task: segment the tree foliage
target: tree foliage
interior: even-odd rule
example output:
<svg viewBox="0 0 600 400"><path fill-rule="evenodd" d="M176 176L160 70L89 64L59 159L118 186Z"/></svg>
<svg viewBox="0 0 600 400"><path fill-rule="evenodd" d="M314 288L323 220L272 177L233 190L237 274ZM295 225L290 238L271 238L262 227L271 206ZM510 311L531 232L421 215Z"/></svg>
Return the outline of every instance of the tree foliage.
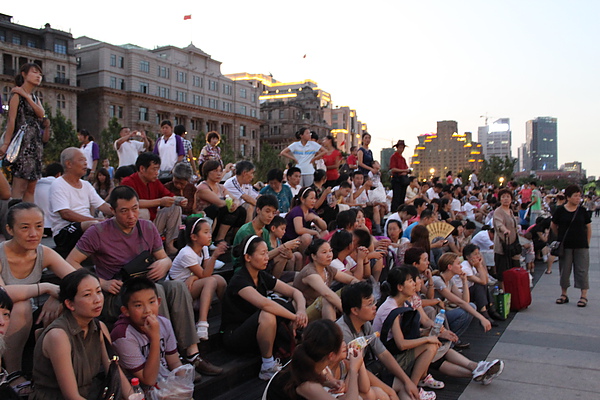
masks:
<svg viewBox="0 0 600 400"><path fill-rule="evenodd" d="M279 155L279 152L272 147L269 143L262 143L260 152L259 159L253 161L255 165L255 181L261 181L266 182L267 174L269 170L277 168L283 170L285 169L285 163Z"/></svg>
<svg viewBox="0 0 600 400"><path fill-rule="evenodd" d="M504 178L504 182L506 183L512 178L517 159L506 156L503 158L493 156L488 159L487 158L483 161L481 169L478 175L480 181L488 182L498 184L501 178Z"/></svg>
<svg viewBox="0 0 600 400"><path fill-rule="evenodd" d="M122 127L119 123L117 118L113 117L109 122L108 127L102 130L98 143L100 148L100 160L99 167L103 166L101 160L109 159L111 165L118 165L118 156L116 151L113 145L115 141L119 139L120 135L119 133Z"/></svg>
<svg viewBox="0 0 600 400"><path fill-rule="evenodd" d="M43 105L46 110L46 114L50 120L51 124L51 136L49 141L45 146L43 156L43 161L45 165L56 162L60 162L60 155L63 150L68 147L80 147L75 128L72 122L64 116L58 108L55 115L52 114L52 110L47 103Z"/></svg>

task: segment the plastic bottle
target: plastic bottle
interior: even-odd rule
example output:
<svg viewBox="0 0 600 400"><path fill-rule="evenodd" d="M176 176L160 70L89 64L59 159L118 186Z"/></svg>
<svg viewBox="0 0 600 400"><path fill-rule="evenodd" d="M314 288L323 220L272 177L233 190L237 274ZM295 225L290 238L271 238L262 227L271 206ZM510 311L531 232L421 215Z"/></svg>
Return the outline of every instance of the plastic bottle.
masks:
<svg viewBox="0 0 600 400"><path fill-rule="evenodd" d="M231 209L233 204L233 200L229 194L228 194L225 199L226 205L229 212L231 212Z"/></svg>
<svg viewBox="0 0 600 400"><path fill-rule="evenodd" d="M433 327L432 327L430 332L430 336L439 336L442 327L444 323L445 317L445 311L443 308L436 316L435 318Z"/></svg>
<svg viewBox="0 0 600 400"><path fill-rule="evenodd" d="M374 340L380 336L380 333L376 331L372 334L371 335L363 336L357 338L348 343L348 346L354 345L357 348L361 350L364 348Z"/></svg>
<svg viewBox="0 0 600 400"><path fill-rule="evenodd" d="M498 286L494 286L493 293L494 296L498 296L496 295L500 294L500 291Z"/></svg>
<svg viewBox="0 0 600 400"><path fill-rule="evenodd" d="M145 400L145 396L144 392L140 386L139 385L139 379L137 378L132 378L131 383L133 391L133 395L132 393L128 398L130 400Z"/></svg>

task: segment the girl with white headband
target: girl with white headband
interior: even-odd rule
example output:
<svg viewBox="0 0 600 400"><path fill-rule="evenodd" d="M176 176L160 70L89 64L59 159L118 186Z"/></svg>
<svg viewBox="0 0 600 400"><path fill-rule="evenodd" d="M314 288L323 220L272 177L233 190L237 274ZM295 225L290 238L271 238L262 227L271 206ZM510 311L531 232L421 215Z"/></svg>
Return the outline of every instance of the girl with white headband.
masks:
<svg viewBox="0 0 600 400"><path fill-rule="evenodd" d="M301 292L274 277L265 271L269 260L267 243L260 237L253 235L243 240L233 251L234 257L243 257L244 265L235 274L230 281L225 293L222 306L222 320L223 344L231 351L239 353L255 350L262 355L262 363L259 379L268 380L282 367L279 361L273 358L273 349L279 324L292 322L291 329L306 327L307 321L304 297ZM289 303L277 302L267 297L269 291L273 291L293 300Z"/></svg>

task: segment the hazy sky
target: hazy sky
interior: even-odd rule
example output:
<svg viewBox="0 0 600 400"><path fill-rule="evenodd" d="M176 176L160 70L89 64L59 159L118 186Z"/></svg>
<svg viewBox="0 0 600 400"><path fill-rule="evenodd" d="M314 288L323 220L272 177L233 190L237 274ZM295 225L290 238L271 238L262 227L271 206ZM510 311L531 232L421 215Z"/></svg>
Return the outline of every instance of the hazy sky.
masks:
<svg viewBox="0 0 600 400"><path fill-rule="evenodd" d="M405 139L412 152L419 134L435 131L437 120L457 120L459 131L471 131L477 140L477 127L483 124L482 115L511 118L514 157L525 138L525 121L540 116L558 117L558 164L579 160L590 175L600 175L599 138L600 124L594 123L600 104L600 83L596 76L599 72L600 2L594 1L453 0L429 1L322 1L307 0L300 2L231 0L226 2L170 1L104 1L92 9L86 2L66 0L55 6L39 1L29 2L27 8L18 2L6 2L0 12L14 16L14 22L39 28L48 21L54 28L71 31L74 37L85 35L114 44L132 43L149 48L170 44L182 47L192 42L222 64L222 73L244 72L272 74L278 81L316 80L321 88L331 93L333 104L353 107L374 138L372 148L379 159L379 149L399 139ZM182 21L185 14L193 14L190 21Z"/></svg>

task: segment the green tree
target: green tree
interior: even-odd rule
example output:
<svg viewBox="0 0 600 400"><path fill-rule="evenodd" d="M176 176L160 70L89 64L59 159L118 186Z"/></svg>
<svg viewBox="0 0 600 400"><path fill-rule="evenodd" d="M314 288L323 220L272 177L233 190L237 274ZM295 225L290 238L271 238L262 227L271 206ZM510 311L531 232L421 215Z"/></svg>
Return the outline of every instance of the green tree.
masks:
<svg viewBox="0 0 600 400"><path fill-rule="evenodd" d="M192 151L193 155L197 160L199 157L200 153L202 149L206 144L206 135L204 131L200 131L193 139L191 142L192 144Z"/></svg>
<svg viewBox="0 0 600 400"><path fill-rule="evenodd" d="M114 148L114 142L119 139L120 135L119 133L122 127L119 123L117 118L113 117L108 123L108 127L102 130L99 140L100 156L99 169L102 165L102 160L109 159L111 165L118 165L118 157L117 153Z"/></svg>
<svg viewBox="0 0 600 400"><path fill-rule="evenodd" d="M63 150L68 147L80 147L76 132L73 123L69 120L61 113L60 109L56 109L56 114L52 116L52 111L47 102L44 106L46 110L46 114L50 120L51 124L51 136L49 141L45 146L43 156L43 161L45 165L56 162L60 162L60 155Z"/></svg>
<svg viewBox="0 0 600 400"><path fill-rule="evenodd" d="M504 185L511 179L517 160L506 156L503 158L493 156L488 159L487 158L483 161L481 169L478 175L480 181L488 182L496 184L500 184L500 178L503 178Z"/></svg>
<svg viewBox="0 0 600 400"><path fill-rule="evenodd" d="M267 176L268 171L272 169L278 168L284 171L285 167L285 163L279 155L279 153L268 143L261 143L261 150L259 155L259 159L253 161L255 165L255 181L261 181L266 182Z"/></svg>
<svg viewBox="0 0 600 400"><path fill-rule="evenodd" d="M233 147L229 144L228 139L226 135L221 135L221 140L219 146L221 149L221 158L224 165L226 165L229 163L235 163L244 158L240 156L236 157Z"/></svg>

